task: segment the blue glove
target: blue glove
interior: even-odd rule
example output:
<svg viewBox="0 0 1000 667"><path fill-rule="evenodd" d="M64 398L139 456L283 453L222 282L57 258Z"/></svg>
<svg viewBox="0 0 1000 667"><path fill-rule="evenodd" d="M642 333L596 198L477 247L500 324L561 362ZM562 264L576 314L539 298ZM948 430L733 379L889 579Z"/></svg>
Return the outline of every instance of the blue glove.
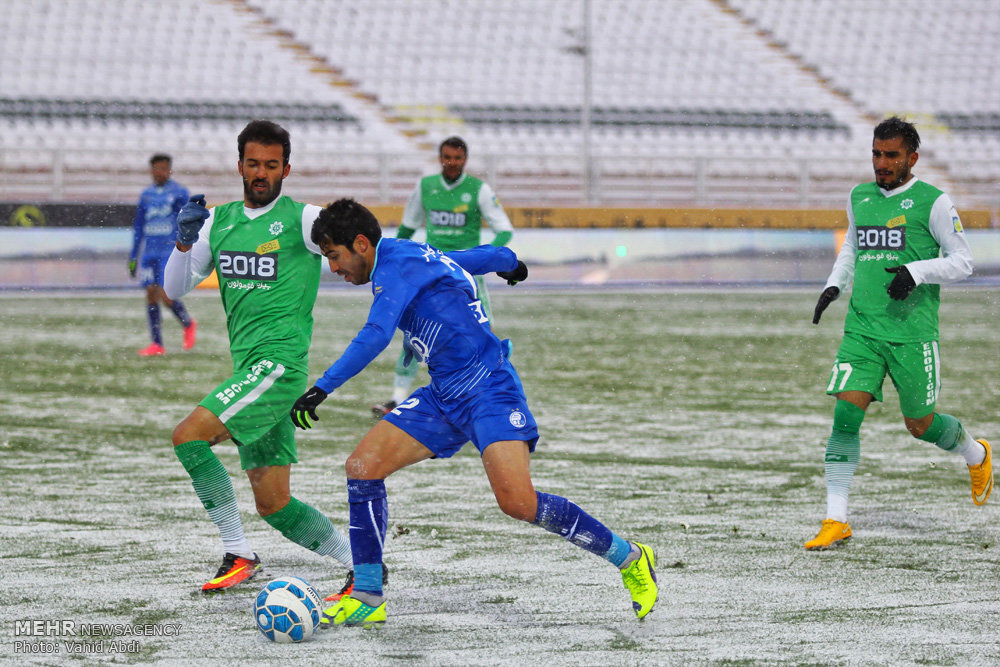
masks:
<svg viewBox="0 0 1000 667"><path fill-rule="evenodd" d="M206 201L203 194L191 195L189 202L182 207L177 216L177 222L178 228L177 241L182 245L190 246L197 240L199 231L210 214L205 205Z"/></svg>

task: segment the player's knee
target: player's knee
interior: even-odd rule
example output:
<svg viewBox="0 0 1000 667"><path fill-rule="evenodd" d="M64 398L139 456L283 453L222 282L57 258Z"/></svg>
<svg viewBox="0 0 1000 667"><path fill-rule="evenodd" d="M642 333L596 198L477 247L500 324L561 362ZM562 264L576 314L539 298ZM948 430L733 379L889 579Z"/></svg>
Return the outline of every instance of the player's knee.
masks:
<svg viewBox="0 0 1000 667"><path fill-rule="evenodd" d="M213 436L208 434L198 423L189 417L176 426L172 435L172 442L175 447L187 442L204 440L213 445L216 440Z"/></svg>
<svg viewBox="0 0 1000 667"><path fill-rule="evenodd" d="M345 464L345 471L348 479L364 479L366 480L383 478L378 462L370 457L354 452L348 458Z"/></svg>
<svg viewBox="0 0 1000 667"><path fill-rule="evenodd" d="M924 420L914 420L906 419L905 424L908 431L913 437L918 438L924 435L931 424L928 420L925 424Z"/></svg>
<svg viewBox="0 0 1000 667"><path fill-rule="evenodd" d="M176 426L172 434L172 442L175 447L190 441L199 439L193 433L186 420Z"/></svg>
<svg viewBox="0 0 1000 667"><path fill-rule="evenodd" d="M276 513L289 504L290 498L290 494L270 494L264 498L255 498L255 504L257 513L262 517L266 517Z"/></svg>

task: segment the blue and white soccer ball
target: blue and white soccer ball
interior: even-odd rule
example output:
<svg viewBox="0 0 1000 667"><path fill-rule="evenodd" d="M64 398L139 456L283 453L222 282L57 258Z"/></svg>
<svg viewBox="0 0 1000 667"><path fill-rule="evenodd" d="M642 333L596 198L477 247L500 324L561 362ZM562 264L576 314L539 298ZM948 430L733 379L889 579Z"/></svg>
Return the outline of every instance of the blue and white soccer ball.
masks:
<svg viewBox="0 0 1000 667"><path fill-rule="evenodd" d="M257 596L253 605L253 612L256 626L267 639L279 643L301 642L310 638L319 626L322 601L316 590L305 581L296 577L287 576L277 578L267 583Z"/></svg>

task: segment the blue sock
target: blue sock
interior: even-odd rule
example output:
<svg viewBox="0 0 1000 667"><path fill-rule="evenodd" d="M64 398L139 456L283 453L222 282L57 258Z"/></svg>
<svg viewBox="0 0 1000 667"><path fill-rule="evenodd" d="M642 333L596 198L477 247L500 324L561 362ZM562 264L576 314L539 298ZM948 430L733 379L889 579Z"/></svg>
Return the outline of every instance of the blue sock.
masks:
<svg viewBox="0 0 1000 667"><path fill-rule="evenodd" d="M354 589L382 596L382 563L384 542L387 530L388 514L388 505L384 480L361 480L347 479L350 523L349 532L354 568Z"/></svg>
<svg viewBox="0 0 1000 667"><path fill-rule="evenodd" d="M187 328L191 324L191 319L186 310L183 304L180 300L174 300L171 308L176 317L178 318L183 327Z"/></svg>
<svg viewBox="0 0 1000 667"><path fill-rule="evenodd" d="M630 553L631 546L628 542L615 534L600 522L589 515L572 502L560 496L536 492L538 503L534 524L538 525L548 531L559 535L574 544L609 561L619 568Z"/></svg>
<svg viewBox="0 0 1000 667"><path fill-rule="evenodd" d="M158 344L162 345L161 328L161 313L159 304L154 303L152 304L147 304L147 317L152 341Z"/></svg>

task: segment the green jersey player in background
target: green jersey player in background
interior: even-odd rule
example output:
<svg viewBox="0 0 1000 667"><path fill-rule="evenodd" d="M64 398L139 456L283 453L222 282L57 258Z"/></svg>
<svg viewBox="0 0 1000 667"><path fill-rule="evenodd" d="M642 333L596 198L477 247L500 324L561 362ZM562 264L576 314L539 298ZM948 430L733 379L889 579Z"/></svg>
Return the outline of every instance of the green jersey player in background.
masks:
<svg viewBox="0 0 1000 667"><path fill-rule="evenodd" d="M439 147L439 161L442 168L441 173L424 177L418 182L405 207L397 238L410 239L420 227L426 227L426 243L434 248L446 252L473 248L481 244L482 222L487 221L494 233L493 246L506 246L512 238L513 227L492 189L488 184L464 172L468 156L467 143L459 137L453 136L444 140ZM381 418L408 397L420 363L403 349L396 364L392 399L372 407L373 413ZM492 314L484 276L475 276L486 317L493 321Z"/></svg>
<svg viewBox="0 0 1000 667"><path fill-rule="evenodd" d="M197 495L221 534L224 557L217 574L201 588L205 593L227 588L253 577L262 564L245 537L231 478L210 447L229 438L234 441L252 488L258 513L285 537L317 553L330 556L352 568L350 544L325 515L290 495L290 466L297 461L295 431L288 410L307 386L308 354L313 324L312 312L319 284L322 258L318 247L310 239L312 224L321 209L280 195L282 182L289 174L290 137L287 131L270 121L254 120L238 135L239 169L244 188L244 199L206 210L204 196L194 194L178 215L178 238L166 268L165 291L174 300L191 290L214 270L218 275L222 303L226 314L234 374L213 389L173 431L174 452L190 476Z"/></svg>
<svg viewBox="0 0 1000 667"><path fill-rule="evenodd" d="M824 309L854 280L843 336L826 391L836 397L833 424L826 451L827 516L817 536L804 544L807 550L825 549L852 536L847 519L848 490L860 457L860 427L870 402L882 400L882 384L887 374L896 388L906 428L915 437L962 456L970 471L972 497L976 506L985 503L993 486L990 444L985 440L975 440L955 417L935 411L940 385L938 317L940 285L961 280L973 273L972 254L955 207L947 194L915 177L911 172L918 159L919 136L913 124L892 116L875 127L872 151L875 182L859 185L852 190L847 207L848 229L845 241L815 308L813 322L818 323Z"/></svg>

